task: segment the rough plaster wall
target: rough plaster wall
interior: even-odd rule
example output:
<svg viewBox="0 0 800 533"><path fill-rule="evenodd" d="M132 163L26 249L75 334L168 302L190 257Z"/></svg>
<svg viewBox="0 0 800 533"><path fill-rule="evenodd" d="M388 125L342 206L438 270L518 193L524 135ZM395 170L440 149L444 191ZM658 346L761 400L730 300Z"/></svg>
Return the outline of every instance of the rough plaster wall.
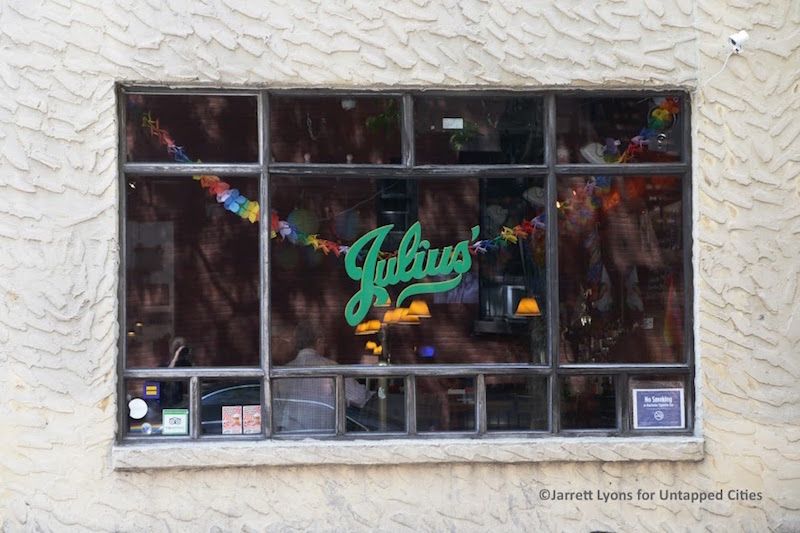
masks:
<svg viewBox="0 0 800 533"><path fill-rule="evenodd" d="M0 436L0 529L11 531L48 530L199 530L248 531L292 529L476 530L488 528L542 530L684 531L704 525L716 531L800 530L800 432L798 401L800 310L797 305L800 270L800 94L800 1L782 0L606 2L302 0L260 2L0 0ZM727 70L695 96L696 273L702 414L708 456L703 463L617 463L280 468L136 473L113 472L108 464L115 427L115 398L117 226L115 80L295 86L634 86L695 86L720 68L725 36L742 27L752 34L745 55L731 59ZM539 502L539 488L712 489L740 487L764 492L762 502L576 504Z"/></svg>

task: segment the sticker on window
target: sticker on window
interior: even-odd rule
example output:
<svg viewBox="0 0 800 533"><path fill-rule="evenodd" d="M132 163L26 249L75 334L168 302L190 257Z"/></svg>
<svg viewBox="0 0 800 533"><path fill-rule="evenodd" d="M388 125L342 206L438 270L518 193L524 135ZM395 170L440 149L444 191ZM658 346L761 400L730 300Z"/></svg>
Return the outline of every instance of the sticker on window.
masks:
<svg viewBox="0 0 800 533"><path fill-rule="evenodd" d="M188 435L188 427L189 409L162 409L162 435Z"/></svg>
<svg viewBox="0 0 800 533"><path fill-rule="evenodd" d="M222 406L222 434L242 434L242 406Z"/></svg>
<svg viewBox="0 0 800 533"><path fill-rule="evenodd" d="M261 433L261 405L247 405L243 407L243 434L257 434Z"/></svg>
<svg viewBox="0 0 800 533"><path fill-rule="evenodd" d="M442 118L442 128L446 130L460 130L464 128L464 123L463 118Z"/></svg>
<svg viewBox="0 0 800 533"><path fill-rule="evenodd" d="M684 388L663 388L661 389L632 389L633 399L633 419L634 429L685 429Z"/></svg>

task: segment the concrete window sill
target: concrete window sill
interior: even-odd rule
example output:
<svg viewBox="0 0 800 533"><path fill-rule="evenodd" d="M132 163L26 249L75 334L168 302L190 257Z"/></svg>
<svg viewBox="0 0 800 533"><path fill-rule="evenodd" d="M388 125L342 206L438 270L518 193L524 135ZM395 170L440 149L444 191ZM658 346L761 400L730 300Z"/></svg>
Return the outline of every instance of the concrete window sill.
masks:
<svg viewBox="0 0 800 533"><path fill-rule="evenodd" d="M435 463L528 463L556 461L585 462L589 461L610 462L635 461L702 461L704 454L704 440L698 437L671 437L600 438L594 437L538 439L534 440L517 438L473 440L442 439L359 441L333 441L305 440L301 441L189 442L117 445L112 448L112 467L118 470L183 469L313 465L385 465Z"/></svg>

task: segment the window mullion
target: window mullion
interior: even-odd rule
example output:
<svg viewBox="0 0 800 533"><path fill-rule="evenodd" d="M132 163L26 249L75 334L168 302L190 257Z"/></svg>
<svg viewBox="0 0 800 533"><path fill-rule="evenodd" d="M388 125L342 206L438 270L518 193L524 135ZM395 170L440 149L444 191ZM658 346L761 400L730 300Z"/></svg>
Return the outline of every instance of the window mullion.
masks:
<svg viewBox="0 0 800 533"><path fill-rule="evenodd" d="M196 376L190 377L189 388L189 394L190 432L191 439L195 440L200 437L200 430L202 421L201 412L201 406L199 378Z"/></svg>
<svg viewBox="0 0 800 533"><path fill-rule="evenodd" d="M341 375L337 375L335 379L335 399L336 435L339 436L346 434L346 403L345 378Z"/></svg>
<svg viewBox="0 0 800 533"><path fill-rule="evenodd" d="M180 179L199 174L210 174L222 176L260 174L262 167L259 163L146 163L132 162L123 164L123 171L127 174L131 174L139 176L162 176L166 178Z"/></svg>
<svg viewBox="0 0 800 533"><path fill-rule="evenodd" d="M476 378L476 428L478 434L482 435L487 432L487 414L486 399L485 378L485 374L478 374Z"/></svg>
<svg viewBox="0 0 800 533"><path fill-rule="evenodd" d="M616 386L618 418L618 426L622 434L628 434L630 431L630 421L628 415L630 411L628 403L628 396L629 386L628 388L629 374L626 372L622 372L616 376Z"/></svg>
<svg viewBox="0 0 800 533"><path fill-rule="evenodd" d="M123 167L127 157L126 107L125 103L126 93L122 88L118 86L117 95L117 111L119 116L118 141L118 152L119 156L118 167L119 176L118 185L119 211L118 227L119 231L119 250L120 258L118 270L118 318L122 331L127 330L127 211L127 182ZM123 405L126 397L126 386L123 377L124 371L127 367L127 336L121 333L118 338L117 390L117 396L120 406L117 410L118 429L117 440L121 441L126 437L128 427L126 409L127 405Z"/></svg>
<svg viewBox="0 0 800 533"><path fill-rule="evenodd" d="M557 197L557 180L555 171L556 157L556 100L554 94L548 94L545 98L545 122L544 126L545 144L545 162L549 169L546 185L546 220L545 231L546 247L547 305L546 309L547 329L547 340L549 363L551 370L550 391L551 423L550 428L553 433L558 433L560 429L559 403L557 371L559 354L558 291L558 237L556 201Z"/></svg>
<svg viewBox="0 0 800 533"><path fill-rule="evenodd" d="M413 105L413 98L411 94L404 94L402 98L402 114L401 137L401 146L403 163L405 167L413 167L415 164L415 151Z"/></svg>
<svg viewBox="0 0 800 533"><path fill-rule="evenodd" d="M417 434L416 405L416 383L414 375L406 375L405 378L406 402L406 417L407 433L412 436Z"/></svg>
<svg viewBox="0 0 800 533"><path fill-rule="evenodd" d="M270 283L270 259L269 206L268 185L269 177L268 168L270 157L269 122L269 99L266 91L261 91L258 96L259 102L259 135L260 141L259 154L261 169L259 179L259 204L261 208L259 212L259 283L260 299L259 310L260 316L259 321L260 341L259 345L260 357L260 365L264 372L261 389L261 406L262 436L271 437L273 428L273 417L270 369L271 362L270 351L269 291Z"/></svg>

